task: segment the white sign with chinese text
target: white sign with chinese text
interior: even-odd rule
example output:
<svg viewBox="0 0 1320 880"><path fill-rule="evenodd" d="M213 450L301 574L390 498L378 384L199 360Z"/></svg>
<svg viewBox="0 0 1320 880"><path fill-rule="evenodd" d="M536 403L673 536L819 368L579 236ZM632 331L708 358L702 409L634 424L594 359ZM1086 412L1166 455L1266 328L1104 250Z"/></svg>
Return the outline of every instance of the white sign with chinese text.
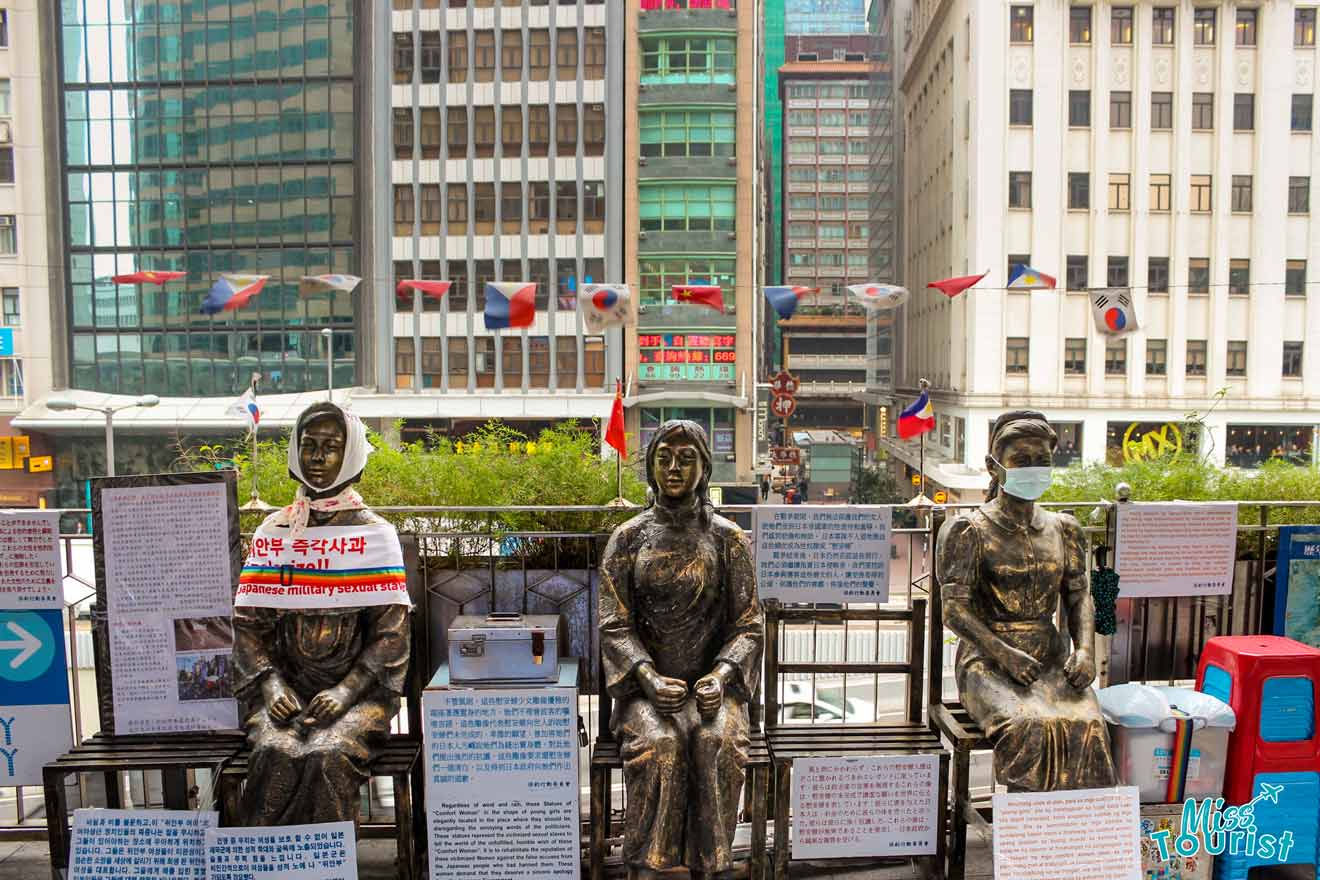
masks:
<svg viewBox="0 0 1320 880"><path fill-rule="evenodd" d="M133 810L80 809L74 812L70 861L69 880L103 880L108 877L131 877L135 880L205 880L206 866L204 848L206 831L218 826L218 813L212 811Z"/></svg>
<svg viewBox="0 0 1320 880"><path fill-rule="evenodd" d="M365 526L308 528L303 536L293 539L286 528L262 526L253 537L249 555L244 565L234 603L235 607L316 608L349 607L391 604L411 605L402 551L396 530L389 523Z"/></svg>
<svg viewBox="0 0 1320 880"><path fill-rule="evenodd" d="M63 605L62 580L59 548L59 514L52 512L12 510L0 510L0 610L62 609Z"/></svg>
<svg viewBox="0 0 1320 880"><path fill-rule="evenodd" d="M505 880L579 880L580 870L577 692L571 680L566 687L562 663L560 685L539 688L459 687L428 688L424 694L426 801L428 813L431 877L435 880L472 880L495 877Z"/></svg>
<svg viewBox="0 0 1320 880"><path fill-rule="evenodd" d="M1139 834L1140 828L1138 788L1128 787L1033 793L998 793L993 796L994 823L993 850L995 880L1058 880L1062 878L1085 878L1089 880L1138 880L1142 877Z"/></svg>
<svg viewBox="0 0 1320 880"><path fill-rule="evenodd" d="M102 489L101 508L116 733L137 734L238 728L237 706L232 694L231 660L233 637L231 614L233 591L227 485L216 483Z"/></svg>
<svg viewBox="0 0 1320 880"><path fill-rule="evenodd" d="M939 830L939 755L878 755L874 756L798 758L793 761L791 805L793 814L792 859L915 856L936 853Z"/></svg>
<svg viewBox="0 0 1320 880"><path fill-rule="evenodd" d="M1140 598L1231 594L1234 576L1238 514L1237 504L1232 502L1200 503L1166 502L1152 503L1133 502L1117 504L1117 542L1115 568L1120 577L1120 598Z"/></svg>
<svg viewBox="0 0 1320 880"><path fill-rule="evenodd" d="M258 828L227 828L211 829L206 832L206 880L358 880L355 828L351 821L330 823Z"/></svg>
<svg viewBox="0 0 1320 880"><path fill-rule="evenodd" d="M892 507L871 505L802 505L758 505L754 510L755 559L759 597L793 603L883 603L888 601Z"/></svg>

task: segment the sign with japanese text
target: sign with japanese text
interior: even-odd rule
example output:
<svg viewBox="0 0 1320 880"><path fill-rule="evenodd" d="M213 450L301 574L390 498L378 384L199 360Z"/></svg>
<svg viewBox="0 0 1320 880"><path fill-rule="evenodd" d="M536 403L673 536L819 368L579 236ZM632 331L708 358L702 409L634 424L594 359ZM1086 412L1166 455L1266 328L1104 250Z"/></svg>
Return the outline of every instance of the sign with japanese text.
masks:
<svg viewBox="0 0 1320 880"><path fill-rule="evenodd" d="M59 515L52 512L0 510L0 609L62 608L61 569L59 550Z"/></svg>
<svg viewBox="0 0 1320 880"><path fill-rule="evenodd" d="M792 859L912 856L936 853L939 833L939 755L877 755L873 756L798 758L793 761L792 813L794 817Z"/></svg>
<svg viewBox="0 0 1320 880"><path fill-rule="evenodd" d="M1231 594L1235 570L1238 512L1236 503L1130 502L1117 505L1117 531L1115 569L1119 573L1122 598L1137 598Z"/></svg>
<svg viewBox="0 0 1320 880"><path fill-rule="evenodd" d="M302 537L292 538L287 528L261 526L254 536L234 600L234 607L316 608L349 607L389 604L411 604L408 594L406 572L397 532L391 525L385 523L364 526L308 528Z"/></svg>
<svg viewBox="0 0 1320 880"><path fill-rule="evenodd" d="M255 828L210 828L205 835L206 880L354 880L358 878L355 828L352 822L346 822Z"/></svg>
<svg viewBox="0 0 1320 880"><path fill-rule="evenodd" d="M424 750L431 875L434 880L470 880L498 877L502 880L577 880L580 876L579 804L576 661L563 661L558 685L537 688L448 686L446 668L423 695Z"/></svg>
<svg viewBox="0 0 1320 880"><path fill-rule="evenodd" d="M881 603L888 601L892 507L874 505L801 505L758 505L753 512L755 559L759 595L763 599L777 599L784 602Z"/></svg>
<svg viewBox="0 0 1320 880"><path fill-rule="evenodd" d="M1137 880L1142 877L1140 849L1140 816L1137 787L1127 787L1032 793L998 793L993 796L994 823L993 850L995 880L1056 880L1060 878L1086 878L1090 880Z"/></svg>
<svg viewBox="0 0 1320 880"><path fill-rule="evenodd" d="M80 809L74 812L70 858L69 880L103 880L108 877L131 877L137 880L206 880L205 848L205 832L218 826L218 813L214 811L133 810Z"/></svg>

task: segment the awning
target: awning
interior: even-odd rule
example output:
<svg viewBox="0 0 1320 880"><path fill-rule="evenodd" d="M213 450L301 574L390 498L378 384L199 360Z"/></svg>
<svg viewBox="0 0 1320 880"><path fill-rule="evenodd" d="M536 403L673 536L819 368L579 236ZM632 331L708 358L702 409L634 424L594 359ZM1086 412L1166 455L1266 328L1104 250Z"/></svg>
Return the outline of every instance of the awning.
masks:
<svg viewBox="0 0 1320 880"><path fill-rule="evenodd" d="M928 449L925 458L925 474L928 481L955 491L984 491L989 487L990 477L985 471L971 469L962 463L952 462L937 456ZM921 456L917 442L901 441L890 437L880 438L879 444L893 456L908 465L915 470L921 468Z"/></svg>
<svg viewBox="0 0 1320 880"><path fill-rule="evenodd" d="M741 410L747 410L751 405L747 397L718 392L681 389L676 389L633 395L624 399L625 406L701 403L710 403L734 407Z"/></svg>

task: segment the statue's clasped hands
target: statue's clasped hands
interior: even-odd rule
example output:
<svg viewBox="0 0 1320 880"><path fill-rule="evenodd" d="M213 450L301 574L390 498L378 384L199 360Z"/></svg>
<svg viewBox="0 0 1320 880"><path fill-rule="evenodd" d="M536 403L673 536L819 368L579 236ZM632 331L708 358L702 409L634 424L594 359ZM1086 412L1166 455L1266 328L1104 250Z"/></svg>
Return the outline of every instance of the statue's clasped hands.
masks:
<svg viewBox="0 0 1320 880"><path fill-rule="evenodd" d="M329 725L342 716L353 704L355 699L353 690L347 681L316 694L304 708L295 691L276 674L270 674L262 684L263 694L270 717L278 724L294 724L304 728Z"/></svg>
<svg viewBox="0 0 1320 880"><path fill-rule="evenodd" d="M658 673L650 663L644 663L638 667L636 674L642 691L661 715L673 715L681 711L689 695L686 683L680 679L672 678ZM724 694L733 667L724 662L718 662L713 671L697 681L691 690L703 721L709 721L714 718L723 702Z"/></svg>

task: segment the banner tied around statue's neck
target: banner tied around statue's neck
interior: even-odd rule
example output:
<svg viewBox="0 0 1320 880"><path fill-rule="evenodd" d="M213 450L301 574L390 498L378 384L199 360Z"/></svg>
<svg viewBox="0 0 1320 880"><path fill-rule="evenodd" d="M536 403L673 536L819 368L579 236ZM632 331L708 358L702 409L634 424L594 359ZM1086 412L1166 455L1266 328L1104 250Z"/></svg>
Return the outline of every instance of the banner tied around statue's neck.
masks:
<svg viewBox="0 0 1320 880"><path fill-rule="evenodd" d="M262 525L255 533L234 600L235 607L263 607L287 609L316 609L399 604L410 605L403 555L396 531L389 523L358 526L309 528L295 539L286 527Z"/></svg>

